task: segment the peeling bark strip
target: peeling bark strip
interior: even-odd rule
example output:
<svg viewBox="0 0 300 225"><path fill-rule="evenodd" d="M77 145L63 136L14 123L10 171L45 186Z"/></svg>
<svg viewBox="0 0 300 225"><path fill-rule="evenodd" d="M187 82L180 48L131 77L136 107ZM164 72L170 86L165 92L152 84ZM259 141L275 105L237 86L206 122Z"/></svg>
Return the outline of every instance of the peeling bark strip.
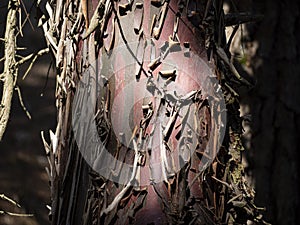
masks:
<svg viewBox="0 0 300 225"><path fill-rule="evenodd" d="M17 13L19 5L17 0L9 0L8 11L6 24L5 39L5 49L4 53L5 57L4 68L3 74L0 74L0 82L3 82L3 90L0 108L0 141L1 141L7 125L10 113L12 96L16 78L17 78L18 70L15 66L16 61L15 57L16 51L16 39L17 17Z"/></svg>
<svg viewBox="0 0 300 225"><path fill-rule="evenodd" d="M81 1L82 13L83 14L85 21L85 25L86 31L89 27L89 23L88 10L88 0L83 0Z"/></svg>
<svg viewBox="0 0 300 225"><path fill-rule="evenodd" d="M159 39L161 32L162 31L165 20L167 13L169 2L170 1L165 1L161 9L159 16L158 22L158 26L156 27L154 27L153 32L153 36L156 38L154 39Z"/></svg>
<svg viewBox="0 0 300 225"><path fill-rule="evenodd" d="M257 209L253 203L254 193L245 182L243 168L241 164L241 138L242 128L237 95L233 94L235 85L246 83L229 62L229 53L225 52L226 44L224 36L223 1L211 0L204 1L172 0L144 0L117 1L109 0L78 0L65 2L59 0L50 2L47 9L54 9L55 20L51 18L44 24L45 34L55 54L59 53L57 67L57 99L58 121L56 132L50 132L51 146L43 139L50 165L49 174L52 204L50 213L53 225L78 224L92 225L121 224L153 225L166 224L197 224L202 225L246 223L248 219L262 221ZM181 67L189 67L193 59L190 53L198 55L207 63L207 55L211 55L211 64L219 79L226 99L229 121L225 140L217 158L205 171L201 171L203 159L213 159L213 154L205 151L211 135L219 136L212 119L221 120L221 108L219 104L209 104L201 89L193 79L204 71L189 71L189 76L183 76L180 72ZM86 122L73 125L80 126L78 140L72 126L71 119L76 120L81 111L72 111L72 107L81 108L88 100L87 93L97 100L95 106L90 106L93 110L93 120L96 124L96 134L87 135L89 128ZM104 146L113 158L109 169L110 178L119 178L124 170L129 180L124 185L114 182L94 171L104 155ZM99 138L104 145L101 149L91 148L92 153L97 156L95 161L89 166L78 151L83 141L88 147ZM95 10L85 34L82 22L71 18L81 18L80 2L85 2ZM182 49L188 63L178 62L174 67L166 64L166 59ZM187 123L190 107L182 114L181 108L187 105L188 100L194 104L196 111L192 116L193 124L187 128ZM188 89L188 93L178 96L174 90L167 90L175 84ZM128 106L128 102L133 102L131 120L127 122L123 115ZM133 68L126 67L126 53L133 55L134 61ZM139 93L145 91L152 93L151 97L135 102ZM197 135L196 151L192 156L192 129ZM132 125L130 134L117 132L126 123ZM130 83L134 84L131 89L122 96L122 92ZM114 54L118 47L125 45L123 52ZM117 160L133 167L129 170L125 170L125 164L117 164ZM149 185L143 185L143 178L152 181ZM180 170L175 171L179 163L186 163ZM113 71L110 66L117 63L118 71ZM210 147L216 151L216 142L212 142ZM163 177L163 182L155 182L157 177ZM229 79L233 74L237 81L233 82ZM138 43L132 49L130 43ZM146 82L139 88L144 78ZM81 27L74 29L80 23ZM124 144L128 138L129 143Z"/></svg>

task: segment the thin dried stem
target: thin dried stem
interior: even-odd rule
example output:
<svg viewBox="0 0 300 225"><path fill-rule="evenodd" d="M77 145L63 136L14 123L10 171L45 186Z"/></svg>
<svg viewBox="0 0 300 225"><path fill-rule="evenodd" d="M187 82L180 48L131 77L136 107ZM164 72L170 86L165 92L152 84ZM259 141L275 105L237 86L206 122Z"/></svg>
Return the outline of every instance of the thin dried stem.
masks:
<svg viewBox="0 0 300 225"><path fill-rule="evenodd" d="M31 118L31 115L25 106L23 101L21 91L19 87L17 85L15 88L16 92L17 91L20 103L21 106L24 111L29 119L31 120L32 116Z"/></svg>
<svg viewBox="0 0 300 225"><path fill-rule="evenodd" d="M10 203L20 208L21 206L15 201L3 194L0 194L0 199L2 199L9 202Z"/></svg>
<svg viewBox="0 0 300 225"><path fill-rule="evenodd" d="M22 32L22 30L24 26L27 21L27 19L29 23L31 28L33 31L35 30L33 25L30 19L30 12L29 14L24 3L22 0L20 0L21 3L26 16L22 24L20 20L20 35Z"/></svg>
<svg viewBox="0 0 300 225"><path fill-rule="evenodd" d="M19 217L31 217L35 215L32 214L25 214L17 213L9 212L1 210L0 211L0 215L6 214L7 215Z"/></svg>
<svg viewBox="0 0 300 225"><path fill-rule="evenodd" d="M15 66L18 66L28 61L33 57L33 58L25 73L22 78L24 80L32 68L33 65L37 59L39 57L49 52L49 48L46 48L41 50L35 54L33 54L33 53L23 58L15 64L17 65Z"/></svg>

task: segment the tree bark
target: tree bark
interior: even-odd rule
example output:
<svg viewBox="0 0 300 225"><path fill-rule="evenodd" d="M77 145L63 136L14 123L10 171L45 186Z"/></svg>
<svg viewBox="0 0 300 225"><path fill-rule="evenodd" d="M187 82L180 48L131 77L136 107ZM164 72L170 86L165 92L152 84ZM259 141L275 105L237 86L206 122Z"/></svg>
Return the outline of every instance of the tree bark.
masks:
<svg viewBox="0 0 300 225"><path fill-rule="evenodd" d="M57 94L58 123L56 131L50 134L51 146L44 141L50 164L49 176L51 185L52 201L51 214L52 224L246 224L247 220L262 221L253 202L254 191L246 185L241 159L241 139L242 129L237 96L234 85L240 85L249 83L239 75L230 61L230 54L227 50L224 32L225 27L222 1L108 1L59 1L46 6L49 18L43 25L45 36L56 58L57 76ZM215 89L221 90L226 104L223 109L217 100L219 95L211 95ZM190 118L190 109L180 112L187 102L196 109ZM225 133L224 142L217 144L222 134L222 128ZM140 92L148 93L147 98L140 98ZM227 124L222 116L227 111ZM93 120L89 120L89 111L92 111ZM170 56L175 64L167 63ZM187 130L186 121L192 120ZM89 152L82 151L82 147L87 147ZM210 147L211 151L206 152L206 147ZM206 90L204 82L209 83ZM93 129L92 123L98 124ZM214 159L218 151L218 158Z"/></svg>
<svg viewBox="0 0 300 225"><path fill-rule="evenodd" d="M4 67L4 71L0 75L0 82L3 83L3 89L1 98L0 111L0 141L1 141L5 131L9 118L11 106L12 99L15 83L16 77L17 79L18 69L15 65L16 63L16 35L17 15L17 11L19 6L18 2L14 1L9 1L8 8L8 12L6 22L6 27L4 40L5 42L4 59L5 57Z"/></svg>
<svg viewBox="0 0 300 225"><path fill-rule="evenodd" d="M298 75L300 71L299 56L299 2L294 2L282 1L278 2L270 1L254 1L254 9L264 15L264 20L252 29L253 36L253 40L258 42L259 47L254 60L254 70L257 80L257 85L252 94L253 98L251 106L253 117L253 125L254 175L257 192L257 203L263 205L267 205L267 216L273 224L299 224L299 164L298 160L299 156L299 116L300 108L298 102L300 94L299 89L300 80Z"/></svg>

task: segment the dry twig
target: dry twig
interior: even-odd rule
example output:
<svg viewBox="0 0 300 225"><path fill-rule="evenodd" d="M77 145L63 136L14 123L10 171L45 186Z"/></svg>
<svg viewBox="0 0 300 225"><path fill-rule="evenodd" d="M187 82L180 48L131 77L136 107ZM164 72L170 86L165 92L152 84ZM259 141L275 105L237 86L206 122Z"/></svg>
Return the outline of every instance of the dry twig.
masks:
<svg viewBox="0 0 300 225"><path fill-rule="evenodd" d="M4 214L12 216L24 217L33 216L33 214L29 214L17 213L10 212L2 210L0 210L0 215L4 215ZM19 208L21 208L21 206L16 202L10 198L3 194L0 194L0 199L4 200L18 207Z"/></svg>

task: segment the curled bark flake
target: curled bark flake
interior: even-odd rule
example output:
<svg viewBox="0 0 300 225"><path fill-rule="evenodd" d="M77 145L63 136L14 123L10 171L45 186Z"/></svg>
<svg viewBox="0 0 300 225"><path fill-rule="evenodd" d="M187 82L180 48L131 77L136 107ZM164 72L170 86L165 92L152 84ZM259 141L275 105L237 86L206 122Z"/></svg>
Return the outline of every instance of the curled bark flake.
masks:
<svg viewBox="0 0 300 225"><path fill-rule="evenodd" d="M157 16L155 13L152 18L150 29L150 36L154 35L153 34L153 31L155 27L155 25L157 21Z"/></svg>
<svg viewBox="0 0 300 225"><path fill-rule="evenodd" d="M108 22L107 26L109 30L106 30L104 34L103 40L103 44L106 51L108 52L112 50L114 46L115 42L115 17L113 16L112 15Z"/></svg>
<svg viewBox="0 0 300 225"><path fill-rule="evenodd" d="M81 4L82 12L83 15L85 20L85 24L86 30L88 29L89 25L88 9L88 0L81 0Z"/></svg>
<svg viewBox="0 0 300 225"><path fill-rule="evenodd" d="M84 36L83 35L83 39L86 39L90 34L96 30L96 28L103 24L103 19L107 19L109 13L111 8L111 4L109 0L100 0L98 4L93 15L89 24L89 26Z"/></svg>
<svg viewBox="0 0 300 225"><path fill-rule="evenodd" d="M156 7L161 7L162 3L162 1L160 0L151 0L151 5L152 5Z"/></svg>
<svg viewBox="0 0 300 225"><path fill-rule="evenodd" d="M165 141L167 142L169 139L172 132L178 116L178 109L171 117L168 122L163 132L164 140Z"/></svg>
<svg viewBox="0 0 300 225"><path fill-rule="evenodd" d="M125 4L119 4L119 12L120 16L124 16L127 15L127 12L132 10L132 6L134 1L132 0L127 3Z"/></svg>
<svg viewBox="0 0 300 225"><path fill-rule="evenodd" d="M137 62L136 67L135 75L137 80L139 80L143 67L144 57L145 49L147 45L145 44L147 44L143 37L143 34L141 34L139 38L139 42L136 50L136 54L135 54Z"/></svg>
<svg viewBox="0 0 300 225"><path fill-rule="evenodd" d="M134 22L133 26L135 34L137 34L138 35L141 29L143 21L144 16L144 12L143 3L139 2L137 2L136 5L134 12Z"/></svg>
<svg viewBox="0 0 300 225"><path fill-rule="evenodd" d="M104 215L104 214L106 215L115 208L117 207L117 206L123 198L128 189L133 185L133 182L136 176L136 174L138 166L138 161L139 157L138 148L136 143L134 139L133 138L133 142L135 153L134 161L133 166L133 171L131 175L131 177L129 181L121 191L114 199L111 204L101 211L100 216Z"/></svg>
<svg viewBox="0 0 300 225"><path fill-rule="evenodd" d="M148 68L152 71L153 71L161 64L160 57L157 57L157 58L153 60L148 64Z"/></svg>
<svg viewBox="0 0 300 225"><path fill-rule="evenodd" d="M169 2L167 1L165 1L161 9L159 17L158 26L153 28L153 34L154 38L158 40L162 31L163 26L165 21L168 9Z"/></svg>
<svg viewBox="0 0 300 225"><path fill-rule="evenodd" d="M172 78L176 77L176 70L175 69L173 70L165 70L159 71L159 75L164 78L168 78L172 77Z"/></svg>

